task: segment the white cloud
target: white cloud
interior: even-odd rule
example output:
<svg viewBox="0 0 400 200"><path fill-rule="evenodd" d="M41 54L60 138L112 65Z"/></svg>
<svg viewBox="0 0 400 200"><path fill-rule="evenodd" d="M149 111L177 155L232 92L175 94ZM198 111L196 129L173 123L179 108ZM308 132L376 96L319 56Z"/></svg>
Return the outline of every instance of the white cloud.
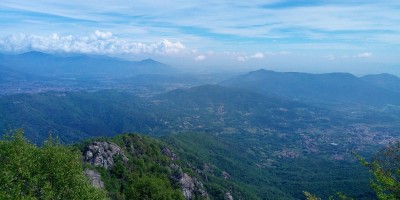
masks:
<svg viewBox="0 0 400 200"><path fill-rule="evenodd" d="M335 60L336 58L336 56L332 55L328 55L324 57L328 60Z"/></svg>
<svg viewBox="0 0 400 200"><path fill-rule="evenodd" d="M104 39L111 38L113 34L110 32L102 32L98 30L97 29L94 33L95 38L100 38Z"/></svg>
<svg viewBox="0 0 400 200"><path fill-rule="evenodd" d="M263 59L264 58L264 54L259 52L251 56L251 58L259 59Z"/></svg>
<svg viewBox="0 0 400 200"><path fill-rule="evenodd" d="M175 43L165 39L160 42L155 44L150 45L152 48L149 50L156 49L156 53L165 54L163 53L170 54L176 54L186 49L186 47L180 42L175 42Z"/></svg>
<svg viewBox="0 0 400 200"><path fill-rule="evenodd" d="M199 55L194 58L196 61L202 61L206 59L206 56L202 55Z"/></svg>
<svg viewBox="0 0 400 200"><path fill-rule="evenodd" d="M260 52L258 52L252 55L241 55L237 56L237 60L241 62L242 62L246 61L250 59L262 59L264 58L264 54Z"/></svg>
<svg viewBox="0 0 400 200"><path fill-rule="evenodd" d="M4 38L0 39L0 50L7 52L22 52L34 50L49 52L85 53L98 54L154 54L169 55L183 53L186 51L186 47L180 42L173 42L165 39L159 42L153 43L134 42L116 37L110 32L104 32L97 30L87 36L61 35L55 33L51 35L44 36L19 34L20 35L11 35Z"/></svg>
<svg viewBox="0 0 400 200"><path fill-rule="evenodd" d="M373 54L369 52L363 52L365 53L361 53L355 56L357 58L369 58L373 56Z"/></svg>

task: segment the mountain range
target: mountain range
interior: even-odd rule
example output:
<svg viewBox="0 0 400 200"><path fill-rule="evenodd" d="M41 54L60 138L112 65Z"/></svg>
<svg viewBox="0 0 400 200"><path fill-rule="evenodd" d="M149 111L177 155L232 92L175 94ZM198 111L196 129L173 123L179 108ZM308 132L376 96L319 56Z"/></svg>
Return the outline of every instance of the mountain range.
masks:
<svg viewBox="0 0 400 200"><path fill-rule="evenodd" d="M1 55L0 60L2 71L8 70L15 71L33 76L46 77L62 77L66 78L89 77L103 76L106 77L131 77L138 74L162 74L175 72L175 69L167 65L151 59L148 59L140 61L128 61L117 58L105 56L58 54L48 54L35 51L14 55Z"/></svg>
<svg viewBox="0 0 400 200"><path fill-rule="evenodd" d="M400 87L400 79L393 75L373 75L365 76L360 78L347 73L337 73L317 74L290 72L277 72L265 70L258 70L221 82L220 85L246 89L260 93L265 95L278 97L305 102L314 103L329 103L350 104L378 105L393 104L400 105L400 95L397 89Z"/></svg>
<svg viewBox="0 0 400 200"><path fill-rule="evenodd" d="M24 91L35 92L54 90L91 90L112 89L132 91L154 91L152 95L176 89L216 83L225 87L239 88L252 91L266 96L318 105L341 105L346 104L370 106L400 105L400 78L389 74L376 74L359 77L346 73L336 73L316 74L292 72L277 72L262 69L233 77L228 75L214 74L183 74L174 68L151 59L139 61L129 61L105 56L65 54L49 54L34 51L16 55L0 55L0 78L2 93L7 94L23 93ZM36 91L34 87L42 89Z"/></svg>

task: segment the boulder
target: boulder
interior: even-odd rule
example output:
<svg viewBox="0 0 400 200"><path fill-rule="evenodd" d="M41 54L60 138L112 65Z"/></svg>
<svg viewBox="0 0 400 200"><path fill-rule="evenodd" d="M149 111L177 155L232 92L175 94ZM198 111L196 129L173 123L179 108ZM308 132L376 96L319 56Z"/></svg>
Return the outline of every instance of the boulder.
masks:
<svg viewBox="0 0 400 200"><path fill-rule="evenodd" d="M83 154L84 156L84 162L89 164L107 169L111 168L114 164L114 157L117 156L121 156L122 159L125 163L128 159L124 154L124 153L118 145L112 143L106 142L94 142L85 147Z"/></svg>

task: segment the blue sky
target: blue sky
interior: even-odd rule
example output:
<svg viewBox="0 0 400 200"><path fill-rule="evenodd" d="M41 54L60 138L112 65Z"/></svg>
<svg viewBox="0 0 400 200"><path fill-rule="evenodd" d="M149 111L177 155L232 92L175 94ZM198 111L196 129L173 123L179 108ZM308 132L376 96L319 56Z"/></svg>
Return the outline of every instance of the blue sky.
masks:
<svg viewBox="0 0 400 200"><path fill-rule="evenodd" d="M61 52L102 54L133 59L153 58L183 69L206 71L219 69L228 70L249 70L263 68L281 71L303 71L319 73L323 72L342 71L359 74L389 72L400 76L400 1L396 0L373 1L369 0L294 0L234 1L222 0L216 1L204 0L200 1L180 0L124 0L102 1L88 0L84 1L34 0L26 1L0 0L0 51L14 53L32 50L38 50L46 52Z"/></svg>

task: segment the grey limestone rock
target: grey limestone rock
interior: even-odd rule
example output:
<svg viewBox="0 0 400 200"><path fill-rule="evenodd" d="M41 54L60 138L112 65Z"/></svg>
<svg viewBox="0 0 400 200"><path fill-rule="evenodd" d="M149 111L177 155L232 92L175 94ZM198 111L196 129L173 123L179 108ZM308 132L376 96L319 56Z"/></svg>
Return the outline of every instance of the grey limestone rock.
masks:
<svg viewBox="0 0 400 200"><path fill-rule="evenodd" d="M230 192L226 192L225 195L225 200L234 200L234 199Z"/></svg>
<svg viewBox="0 0 400 200"><path fill-rule="evenodd" d="M178 159L177 155L171 150L169 148L165 147L166 148L163 148L162 152L173 161Z"/></svg>
<svg viewBox="0 0 400 200"><path fill-rule="evenodd" d="M205 189L202 183L195 178L190 177L188 174L184 173L179 175L181 176L179 177L178 177L182 190L184 196L186 200L193 199L191 198L195 196L195 193L199 194L204 198L208 199L208 194Z"/></svg>
<svg viewBox="0 0 400 200"><path fill-rule="evenodd" d="M111 168L114 164L114 156L121 156L124 162L125 162L129 159L124 155L124 153L118 145L112 143L106 142L94 142L90 144L85 148L83 153L84 157L84 162L89 163L94 166L98 166L107 169Z"/></svg>
<svg viewBox="0 0 400 200"><path fill-rule="evenodd" d="M87 168L84 172L85 175L89 180L92 186L98 188L103 188L104 186L104 184L99 173L95 171L88 169Z"/></svg>
<svg viewBox="0 0 400 200"><path fill-rule="evenodd" d="M195 188L194 182L192 178L188 175L185 173L184 173L179 182L180 182L183 192L185 199L190 199Z"/></svg>
<svg viewBox="0 0 400 200"><path fill-rule="evenodd" d="M223 171L222 174L223 178L226 180L231 178L230 174L225 171Z"/></svg>

